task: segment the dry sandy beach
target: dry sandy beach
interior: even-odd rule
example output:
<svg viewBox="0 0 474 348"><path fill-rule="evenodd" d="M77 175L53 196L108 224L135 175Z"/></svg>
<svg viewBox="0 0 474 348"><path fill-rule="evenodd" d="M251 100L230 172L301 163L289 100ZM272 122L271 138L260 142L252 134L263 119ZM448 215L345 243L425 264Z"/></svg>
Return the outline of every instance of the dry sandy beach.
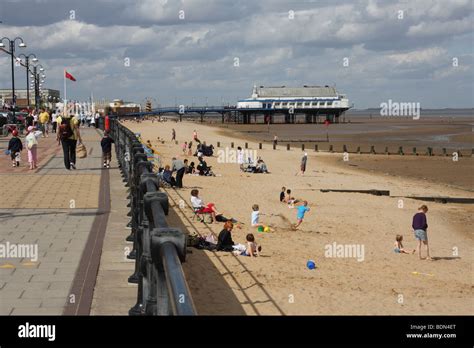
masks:
<svg viewBox="0 0 474 348"><path fill-rule="evenodd" d="M246 234L252 232L264 250L260 258L237 257L229 253L203 251L192 248L184 267L190 288L199 314L297 315L402 314L470 314L474 312L472 271L474 242L472 232L474 206L466 204L445 204L428 202L428 233L433 261L419 260L417 256L393 253L395 234L403 234L405 249L415 248L415 240L411 227L412 217L423 202L411 199L354 193L322 193L319 189L377 189L390 190L391 196L445 196L474 198L474 193L463 185L459 187L402 174L390 175L361 166L365 155L351 154L348 162L343 162L340 154L309 151L306 176L295 176L302 154L300 149L280 146L274 151L267 142L260 151L257 143L249 141L249 147L265 160L271 174L250 174L240 172L237 163L218 163L217 157L205 158L219 176L214 177L184 176L184 190L167 189L172 207L169 217L171 226L179 226L191 234L206 234L211 230L218 234L223 224L206 225L193 220L189 202L191 188L198 188L204 201L215 203L219 211L244 223L233 231L233 241L244 243ZM244 141L234 136L231 131L194 123L157 122L145 121L139 124L126 120L125 125L142 135L143 141L150 140L161 157L163 164L170 164L173 155L197 162L196 157L183 157L180 144L191 139L195 128L201 140L214 145L220 140L222 149L232 142L243 147ZM290 224L296 222L296 211L278 201L281 186L291 188L296 198L308 200L310 209L299 231L291 231ZM325 257L325 245L341 244L355 244L364 247L364 259ZM251 206L259 203L262 222L271 225L273 232L264 233L250 227ZM445 162L456 173L458 164L472 169L472 157L461 157L457 163ZM170 141L172 128L176 129L179 146ZM310 258L317 264L316 270L309 270L305 265ZM377 157L389 164L395 156ZM179 208L180 199L187 203L184 209ZM403 199L403 207L399 208L399 199Z"/></svg>

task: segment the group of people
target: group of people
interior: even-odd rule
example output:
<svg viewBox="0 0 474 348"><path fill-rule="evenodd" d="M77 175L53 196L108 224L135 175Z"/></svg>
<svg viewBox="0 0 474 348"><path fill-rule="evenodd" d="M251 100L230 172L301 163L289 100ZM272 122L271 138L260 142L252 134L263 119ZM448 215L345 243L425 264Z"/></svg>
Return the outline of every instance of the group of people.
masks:
<svg viewBox="0 0 474 348"><path fill-rule="evenodd" d="M199 196L199 190L193 189L191 191L190 202L195 214L198 215L209 214L211 217L214 223L224 223L223 228L217 237L212 233L206 237L206 241L212 249L219 251L233 252L236 256L239 255L253 257L259 256L261 249L262 248L256 244L255 237L252 233L247 234L245 244L235 243L232 237L232 232L234 225L237 221L232 218L225 218L222 213L218 211L214 203L205 203Z"/></svg>
<svg viewBox="0 0 474 348"><path fill-rule="evenodd" d="M261 157L259 157L254 161L250 155L247 159L243 158L245 157L245 153L240 146L237 149L237 162L239 165L240 170L244 172L255 173L262 173L267 174L269 173L267 165Z"/></svg>
<svg viewBox="0 0 474 348"><path fill-rule="evenodd" d="M26 148L28 152L28 159L30 170L37 169L38 159L38 141L40 137L48 137L49 123L52 122L52 129L55 134L58 145L62 145L64 165L66 170L76 170L76 149L78 142L82 143L80 128L80 121L75 115L65 115L61 116L57 110L53 111L51 119L49 113L46 109L42 109L36 121L32 113L25 118L26 135L24 139L24 145L19 136L19 132L16 129L12 131L12 137L9 142L7 153L10 155L13 167L19 167L21 160L21 152ZM108 131L106 130L101 141L103 168L110 168L111 157L113 140L110 136Z"/></svg>
<svg viewBox="0 0 474 348"><path fill-rule="evenodd" d="M28 157L29 169L32 170L37 169L37 163L38 161L37 156L38 138L42 135L42 131L37 131L33 126L29 126L24 140L26 146L23 146L23 143L19 137L19 133L16 129L12 131L12 137L9 141L7 152L11 158L13 167L20 167L21 157L21 153L25 147L27 149Z"/></svg>

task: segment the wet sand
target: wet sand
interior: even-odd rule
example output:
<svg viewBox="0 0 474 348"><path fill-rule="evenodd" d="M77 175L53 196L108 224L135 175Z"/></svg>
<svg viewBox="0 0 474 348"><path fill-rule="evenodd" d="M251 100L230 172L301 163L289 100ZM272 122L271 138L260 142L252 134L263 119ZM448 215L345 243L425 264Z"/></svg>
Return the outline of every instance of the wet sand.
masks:
<svg viewBox="0 0 474 348"><path fill-rule="evenodd" d="M474 144L472 129L473 119L465 117L453 118L426 117L419 121L394 118L385 118L351 117L351 123L329 125L328 132L330 141L326 142L326 129L324 125L307 124L286 125L280 124L268 125L244 125L211 123L219 130L220 135L231 135L245 140L262 142L270 145L276 133L280 145L290 144L291 148L300 149L303 143L307 151L314 152L317 145L318 151L329 151L331 144L334 151L342 154L326 157L325 161L344 166L356 166L362 170L372 171L387 175L412 177L462 188L468 190L474 190L474 159L471 155ZM345 144L349 154L349 161L343 161L342 151ZM429 147L433 148L433 157L426 156ZM372 145L378 155L363 155L370 153ZM400 146L403 147L404 156L397 156ZM462 156L455 160L455 152ZM390 155L384 155L387 147ZM356 154L359 147L362 154ZM446 147L446 157L442 151ZM413 155L415 147L417 155Z"/></svg>

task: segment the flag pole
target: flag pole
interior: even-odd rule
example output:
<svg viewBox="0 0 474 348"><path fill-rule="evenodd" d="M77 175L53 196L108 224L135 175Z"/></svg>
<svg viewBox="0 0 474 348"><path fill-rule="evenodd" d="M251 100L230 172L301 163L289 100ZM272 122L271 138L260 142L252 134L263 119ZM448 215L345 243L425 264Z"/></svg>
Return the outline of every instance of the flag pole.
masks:
<svg viewBox="0 0 474 348"><path fill-rule="evenodd" d="M67 110L67 97L66 80L66 70L65 68L63 73L64 87L64 100L63 115L66 116Z"/></svg>

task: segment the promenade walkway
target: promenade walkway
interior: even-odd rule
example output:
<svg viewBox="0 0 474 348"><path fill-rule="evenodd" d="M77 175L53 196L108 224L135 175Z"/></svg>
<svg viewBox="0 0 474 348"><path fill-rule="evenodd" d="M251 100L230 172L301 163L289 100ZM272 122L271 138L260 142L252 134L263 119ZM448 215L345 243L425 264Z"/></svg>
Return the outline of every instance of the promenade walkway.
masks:
<svg viewBox="0 0 474 348"><path fill-rule="evenodd" d="M102 250L102 245L110 211L109 173L117 170L102 170L101 165L100 131L93 128L81 129L83 139L88 151L87 159L77 159L77 170L67 171L64 167L61 147L57 144L54 134L47 138L40 138L38 151L39 161L39 169L32 171L28 169L26 150L22 154L21 168L12 168L9 156L3 154L8 144L9 137L0 139L0 177L2 181L0 204L0 248L8 254L0 258L0 315L34 315L89 314ZM31 247L30 251L37 249L37 257L18 257L11 252L19 247ZM112 192L118 194L117 200L126 201L123 192ZM132 269L132 263L124 261L123 252L121 260ZM130 293L135 293L136 289L130 288ZM125 233L120 234L122 241ZM122 282L127 285L125 277Z"/></svg>

